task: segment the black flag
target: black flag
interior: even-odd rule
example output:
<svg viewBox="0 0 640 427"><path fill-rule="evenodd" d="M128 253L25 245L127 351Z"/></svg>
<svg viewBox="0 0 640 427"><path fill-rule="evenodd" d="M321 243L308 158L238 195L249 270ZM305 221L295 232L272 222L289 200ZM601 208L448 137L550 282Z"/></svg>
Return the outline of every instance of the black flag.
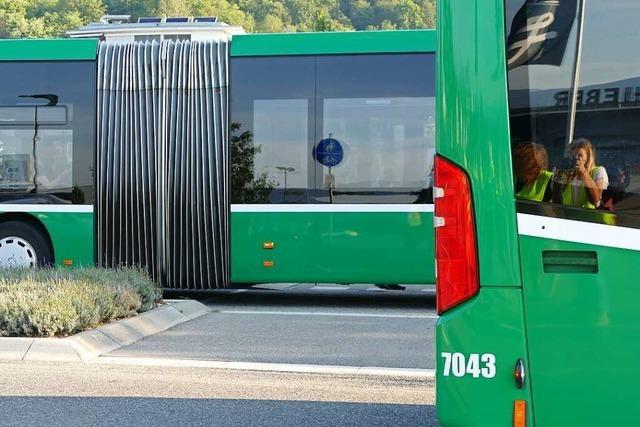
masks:
<svg viewBox="0 0 640 427"><path fill-rule="evenodd" d="M576 17L577 5L578 0L527 0L514 17L507 40L507 60L509 70L524 64L545 64L560 65L564 54L572 27Z"/></svg>

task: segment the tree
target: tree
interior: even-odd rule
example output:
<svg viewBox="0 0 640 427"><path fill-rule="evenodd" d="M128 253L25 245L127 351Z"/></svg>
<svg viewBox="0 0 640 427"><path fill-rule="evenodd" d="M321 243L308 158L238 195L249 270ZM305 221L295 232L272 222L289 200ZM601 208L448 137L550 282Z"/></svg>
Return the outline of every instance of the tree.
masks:
<svg viewBox="0 0 640 427"><path fill-rule="evenodd" d="M380 23L381 27L387 29L396 28L400 29L419 28L424 28L425 25L423 13L418 4L411 0L379 0L374 4L376 19Z"/></svg>
<svg viewBox="0 0 640 427"><path fill-rule="evenodd" d="M238 0L238 5L241 10L255 19L255 30L261 32L272 32L295 31L295 27L292 23L289 13L283 2L278 0Z"/></svg>
<svg viewBox="0 0 640 427"><path fill-rule="evenodd" d="M255 21L253 17L243 12L237 4L231 3L226 0L193 0L191 3L191 14L194 16L216 16L222 21L230 25L239 25L249 32L255 30Z"/></svg>
<svg viewBox="0 0 640 427"><path fill-rule="evenodd" d="M276 187L275 183L269 180L267 174L263 173L255 177L254 164L256 155L260 153L262 147L254 145L253 140L253 134L249 131L240 132L242 124L235 122L231 124L231 156L234 160L231 167L231 193L233 198L232 202L257 203L264 203L268 202L271 192Z"/></svg>
<svg viewBox="0 0 640 427"><path fill-rule="evenodd" d="M374 21L375 23L375 9L367 0L350 0L347 4L343 6L346 10L346 15L351 21L356 30L364 30L370 27L375 28Z"/></svg>
<svg viewBox="0 0 640 427"><path fill-rule="evenodd" d="M98 20L103 14L129 14L134 20L142 16L216 16L222 21L232 25L239 25L249 32L333 31L382 29L435 28L435 0L0 0L0 37L61 37L67 31Z"/></svg>
<svg viewBox="0 0 640 427"><path fill-rule="evenodd" d="M188 0L159 0L157 6L151 16L189 16L191 13L191 5Z"/></svg>
<svg viewBox="0 0 640 427"><path fill-rule="evenodd" d="M102 0L50 0L46 1L26 0L0 0L0 37L7 38L32 38L63 37L67 30L77 28L91 22L96 21L106 12Z"/></svg>
<svg viewBox="0 0 640 427"><path fill-rule="evenodd" d="M422 0L420 5L422 9L424 18L425 28L436 28L436 9L435 0Z"/></svg>
<svg viewBox="0 0 640 427"><path fill-rule="evenodd" d="M258 30L262 32L274 33L285 32L286 28L285 24L279 16L274 14L268 13L258 24Z"/></svg>

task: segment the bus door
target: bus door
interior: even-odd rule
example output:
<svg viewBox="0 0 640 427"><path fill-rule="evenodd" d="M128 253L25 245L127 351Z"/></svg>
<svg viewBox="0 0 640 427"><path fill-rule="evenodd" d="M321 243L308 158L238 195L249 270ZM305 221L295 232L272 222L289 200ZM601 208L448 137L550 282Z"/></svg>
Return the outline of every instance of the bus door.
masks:
<svg viewBox="0 0 640 427"><path fill-rule="evenodd" d="M530 365L528 374L533 396L533 408L536 425L629 425L634 418L640 372L635 366L640 355L640 56L635 53L640 40L637 24L640 13L640 3L636 1L583 0L554 2L506 0L506 38L509 85L510 123L524 296L524 306Z"/></svg>

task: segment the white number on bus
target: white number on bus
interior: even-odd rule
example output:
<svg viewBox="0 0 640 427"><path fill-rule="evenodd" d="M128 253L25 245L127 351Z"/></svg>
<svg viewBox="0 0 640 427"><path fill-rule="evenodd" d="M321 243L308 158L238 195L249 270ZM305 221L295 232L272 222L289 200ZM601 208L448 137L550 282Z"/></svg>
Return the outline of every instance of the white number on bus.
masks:
<svg viewBox="0 0 640 427"><path fill-rule="evenodd" d="M444 359L443 375L448 376L452 374L456 377L462 377L466 375L470 375L474 378L494 378L496 374L496 368L495 364L496 360L495 355L489 353L481 354L473 353L467 357L461 353L442 352L441 355Z"/></svg>

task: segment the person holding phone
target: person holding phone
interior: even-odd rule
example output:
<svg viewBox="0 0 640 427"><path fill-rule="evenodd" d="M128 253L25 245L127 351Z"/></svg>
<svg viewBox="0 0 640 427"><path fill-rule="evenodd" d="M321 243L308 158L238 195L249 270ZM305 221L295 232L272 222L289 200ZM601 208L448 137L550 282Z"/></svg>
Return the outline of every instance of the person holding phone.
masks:
<svg viewBox="0 0 640 427"><path fill-rule="evenodd" d="M565 205L593 209L599 207L602 201L602 195L609 185L608 177L605 167L596 165L596 153L592 143L587 138L577 138L571 142L568 148L569 158L571 162L571 168L563 170L556 171L553 178L554 192L553 201Z"/></svg>

